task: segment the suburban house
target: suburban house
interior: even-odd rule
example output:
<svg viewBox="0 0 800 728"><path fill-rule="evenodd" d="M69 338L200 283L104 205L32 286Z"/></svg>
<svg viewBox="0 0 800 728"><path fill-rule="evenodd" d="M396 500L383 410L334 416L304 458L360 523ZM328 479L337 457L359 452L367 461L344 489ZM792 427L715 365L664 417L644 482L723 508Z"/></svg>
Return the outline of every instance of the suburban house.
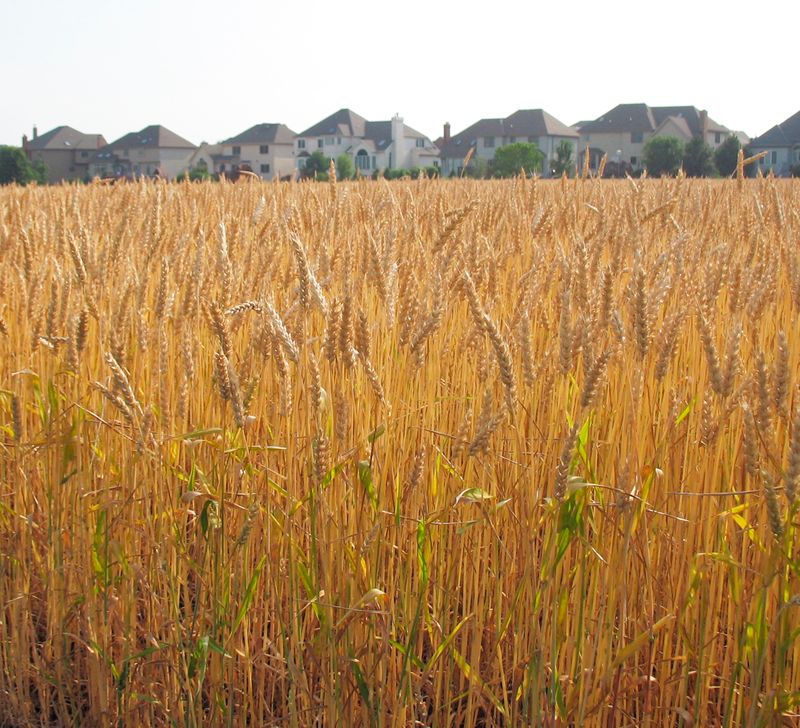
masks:
<svg viewBox="0 0 800 728"><path fill-rule="evenodd" d="M691 106L649 107L645 103L620 104L593 121L582 122L574 126L580 132L581 162L587 148L590 152L591 166L594 170L604 154L610 162L629 164L635 170L642 169L644 144L654 136L674 136L686 142L700 135L713 150L721 145L727 137L735 132L709 118L707 112Z"/></svg>
<svg viewBox="0 0 800 728"><path fill-rule="evenodd" d="M90 158L89 169L90 176L135 178L153 176L160 176L167 179L173 178L188 168L188 162L197 147L190 142L161 125L151 125L137 132L131 132L95 152Z"/></svg>
<svg viewBox="0 0 800 728"><path fill-rule="evenodd" d="M535 144L544 155L542 176L550 176L552 164L557 158L556 149L565 140L572 149L572 163L576 162L577 154L578 133L542 109L522 109L504 118L484 118L455 135L450 136L450 123L444 124L444 133L436 142L442 153L442 175L460 174L466 157L472 148L471 159L483 160L487 165L494 157L496 150L504 145L522 142Z"/></svg>
<svg viewBox="0 0 800 728"><path fill-rule="evenodd" d="M31 162L41 161L47 170L47 183L55 183L65 180L82 180L88 176L89 162L95 152L106 145L106 141L101 134L86 134L68 126L59 126L40 136L34 125L32 138L23 135L22 147Z"/></svg>
<svg viewBox="0 0 800 728"><path fill-rule="evenodd" d="M761 171L765 173L772 171L775 175L788 176L793 168L800 168L800 111L773 127L763 134L753 139L750 143L750 153L755 154L762 152L767 152L766 156L759 161Z"/></svg>
<svg viewBox="0 0 800 728"><path fill-rule="evenodd" d="M230 173L238 169L242 169L253 172L266 180L279 179L294 175L295 170L294 147L295 133L284 124L272 123L260 123L220 143L209 150L211 165L208 170L220 174Z"/></svg>
<svg viewBox="0 0 800 728"><path fill-rule="evenodd" d="M390 121L369 121L347 108L338 111L297 135L295 142L296 165L298 170L302 170L308 157L316 150L322 151L326 156L334 159L343 154L350 156L358 173L367 176L381 170L419 168L439 165L439 150L428 137L406 125L400 115L395 115Z"/></svg>

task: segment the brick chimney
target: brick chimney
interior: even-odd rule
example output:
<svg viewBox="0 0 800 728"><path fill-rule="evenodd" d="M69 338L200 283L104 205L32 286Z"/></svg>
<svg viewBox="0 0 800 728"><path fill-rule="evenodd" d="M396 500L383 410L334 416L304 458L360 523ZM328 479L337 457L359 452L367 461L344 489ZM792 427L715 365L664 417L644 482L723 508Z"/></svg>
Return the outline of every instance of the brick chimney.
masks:
<svg viewBox="0 0 800 728"><path fill-rule="evenodd" d="M699 114L700 118L700 129L701 137L703 141L707 141L708 128L708 115L707 110L701 110Z"/></svg>
<svg viewBox="0 0 800 728"><path fill-rule="evenodd" d="M38 135L38 130L36 125L33 126L32 134L32 138L35 140L37 139Z"/></svg>
<svg viewBox="0 0 800 728"><path fill-rule="evenodd" d="M25 151L26 150L28 149L28 139L27 135L23 134L22 139L22 147Z"/></svg>
<svg viewBox="0 0 800 728"><path fill-rule="evenodd" d="M449 143L451 136L451 127L449 122L445 122L443 130L443 139L445 144Z"/></svg>

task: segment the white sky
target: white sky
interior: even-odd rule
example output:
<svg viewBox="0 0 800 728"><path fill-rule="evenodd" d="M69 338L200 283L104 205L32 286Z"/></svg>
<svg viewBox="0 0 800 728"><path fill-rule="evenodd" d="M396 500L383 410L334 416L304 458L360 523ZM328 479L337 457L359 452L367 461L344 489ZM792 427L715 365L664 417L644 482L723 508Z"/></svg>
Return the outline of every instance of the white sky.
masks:
<svg viewBox="0 0 800 728"><path fill-rule="evenodd" d="M14 144L37 123L40 134L62 123L113 139L158 122L193 142L222 140L260 122L282 122L298 133L344 106L372 120L388 119L399 111L406 123L433 138L440 136L443 122L450 121L455 134L481 117L505 117L520 108L542 108L567 124L595 118L619 103L644 102L653 105L696 105L720 123L755 137L799 110L800 98L795 81L800 4L797 0L762 0L756 4L679 0L657 4L639 0L439 2L435 0L266 1L244 0L0 0L0 143Z"/></svg>

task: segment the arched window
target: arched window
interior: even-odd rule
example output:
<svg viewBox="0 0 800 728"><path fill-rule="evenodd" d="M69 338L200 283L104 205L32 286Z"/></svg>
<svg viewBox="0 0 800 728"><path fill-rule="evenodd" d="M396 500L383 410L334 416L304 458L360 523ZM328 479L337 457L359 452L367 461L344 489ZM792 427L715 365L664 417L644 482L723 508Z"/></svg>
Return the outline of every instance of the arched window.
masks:
<svg viewBox="0 0 800 728"><path fill-rule="evenodd" d="M369 170L371 167L369 154L366 150L362 149L357 152L355 160L356 166L359 170Z"/></svg>

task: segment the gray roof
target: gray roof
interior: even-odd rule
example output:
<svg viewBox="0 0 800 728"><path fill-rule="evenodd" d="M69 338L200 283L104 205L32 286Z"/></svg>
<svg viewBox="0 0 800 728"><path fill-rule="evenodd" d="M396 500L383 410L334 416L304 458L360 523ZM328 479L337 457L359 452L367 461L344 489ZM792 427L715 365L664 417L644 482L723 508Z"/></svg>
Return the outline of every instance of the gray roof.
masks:
<svg viewBox="0 0 800 728"><path fill-rule="evenodd" d="M695 106L683 106L649 107L643 103L618 105L593 121L581 124L580 129L582 134L604 133L652 132L670 116L684 121L692 136L700 136L701 113ZM707 123L707 130L714 132L730 132L727 128L708 118Z"/></svg>
<svg viewBox="0 0 800 728"><path fill-rule="evenodd" d="M576 131L541 109L532 109L530 110L518 110L504 120L504 127L508 136L549 136L578 137Z"/></svg>
<svg viewBox="0 0 800 728"><path fill-rule="evenodd" d="M166 148L197 149L196 145L181 137L165 127L160 125L151 125L137 132L131 132L118 139L108 146L110 150L138 148L150 149L155 148Z"/></svg>
<svg viewBox="0 0 800 728"><path fill-rule="evenodd" d="M693 136L699 136L701 132L700 121L702 112L693 106L673 106L669 107L651 107L651 111L658 126L668 117L673 117L682 118L686 123L690 131ZM709 117L707 117L707 131L714 132L729 132L729 129L719 124Z"/></svg>
<svg viewBox="0 0 800 728"><path fill-rule="evenodd" d="M542 109L517 110L507 118L488 118L482 119L450 138L447 144L442 137L435 142L442 151L442 157L463 158L470 147L476 143L478 138L490 136L499 137L517 137L521 138L551 136L577 139L579 135L574 129L564 124Z"/></svg>
<svg viewBox="0 0 800 728"><path fill-rule="evenodd" d="M105 145L106 141L101 134L85 134L71 127L62 125L32 139L28 140L27 148L31 150L62 150L66 149L95 150Z"/></svg>
<svg viewBox="0 0 800 728"><path fill-rule="evenodd" d="M250 128L233 137L224 140L223 144L260 144L292 144L296 133L283 124L275 123L261 123Z"/></svg>
<svg viewBox="0 0 800 728"><path fill-rule="evenodd" d="M303 137L339 136L366 139L373 141L378 149L387 148L392 139L391 128L391 121L370 121L349 109L343 108L297 135ZM404 136L411 138L426 138L422 133L404 124Z"/></svg>
<svg viewBox="0 0 800 728"><path fill-rule="evenodd" d="M601 133L640 132L653 131L657 125L649 108L643 103L635 104L620 104L596 119L581 126L581 133Z"/></svg>
<svg viewBox="0 0 800 728"><path fill-rule="evenodd" d="M365 130L367 122L365 118L357 114L349 109L343 108L332 114L299 134L300 137L316 137L328 135L335 135L342 134L343 136L360 137L364 137Z"/></svg>
<svg viewBox="0 0 800 728"><path fill-rule="evenodd" d="M750 141L752 147L788 147L800 144L800 110L798 112L781 123L776 125L763 134Z"/></svg>

